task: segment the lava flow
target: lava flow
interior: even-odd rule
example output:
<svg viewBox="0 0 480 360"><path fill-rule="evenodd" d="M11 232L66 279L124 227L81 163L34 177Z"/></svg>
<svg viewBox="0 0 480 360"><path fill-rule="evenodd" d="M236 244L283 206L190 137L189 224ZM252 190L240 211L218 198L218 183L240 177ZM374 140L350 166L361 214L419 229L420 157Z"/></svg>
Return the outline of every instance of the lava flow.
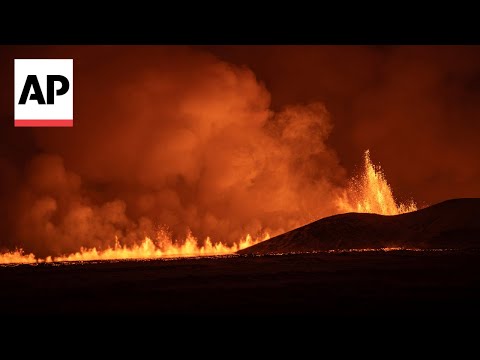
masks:
<svg viewBox="0 0 480 360"><path fill-rule="evenodd" d="M122 245L116 240L114 246L103 249L91 248L82 248L77 252L56 257L36 258L34 254L25 254L22 249L0 254L0 264L11 264L74 261L134 259L151 259L163 257L181 257L204 256L231 254L270 238L268 232L254 238L249 233L237 242L232 244L227 244L220 242L213 243L209 237L202 242L190 233L183 242L175 242L167 232L160 230L155 240L147 237L142 242L131 246ZM405 204L396 202L390 186L387 182L384 174L380 167L374 165L371 161L368 149L364 156L364 167L361 175L351 180L349 187L341 194L337 203L338 213L353 212L375 213L385 215L394 215L417 210L416 204L412 201Z"/></svg>

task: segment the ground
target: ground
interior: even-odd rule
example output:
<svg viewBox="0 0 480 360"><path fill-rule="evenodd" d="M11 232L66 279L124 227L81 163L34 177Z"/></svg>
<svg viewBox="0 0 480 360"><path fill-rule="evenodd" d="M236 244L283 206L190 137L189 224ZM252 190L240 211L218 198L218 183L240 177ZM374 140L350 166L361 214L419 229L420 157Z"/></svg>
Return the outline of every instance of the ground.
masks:
<svg viewBox="0 0 480 360"><path fill-rule="evenodd" d="M480 315L480 252L472 251L414 252L376 252L329 254L305 254L225 257L169 260L104 262L76 264L50 264L11 266L0 267L0 304L3 314L141 314L260 315L331 315L338 316L361 315L401 315L406 314L439 315Z"/></svg>

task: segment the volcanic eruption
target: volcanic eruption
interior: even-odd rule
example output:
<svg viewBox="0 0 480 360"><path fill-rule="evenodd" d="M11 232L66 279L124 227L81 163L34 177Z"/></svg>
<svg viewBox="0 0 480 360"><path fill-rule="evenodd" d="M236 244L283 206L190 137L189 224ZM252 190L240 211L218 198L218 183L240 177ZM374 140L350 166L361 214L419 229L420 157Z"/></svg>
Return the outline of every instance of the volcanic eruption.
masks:
<svg viewBox="0 0 480 360"><path fill-rule="evenodd" d="M5 134L8 151L0 157L2 200L2 230L0 263L19 262L146 258L229 254L322 218L341 213L354 212L394 215L415 211L418 206L401 191L403 203L396 199L382 169L371 161L369 151L365 151L362 171L351 178L348 168L330 141L335 133L336 106L312 97L277 106L269 87L277 87L275 81L266 82L249 67L232 63L207 51L192 47L82 47L46 47L44 57L74 58L75 84L75 126L70 129L27 129ZM372 157L381 156L378 139L389 136L390 127L378 125L381 119L387 119L386 104L391 104L398 94L409 95L408 84L397 79L413 78L425 88L437 88L434 75L419 79L406 50L392 60L401 59L403 75L375 84L389 96L373 108L370 96L378 95L376 86L365 92L359 86L344 86L325 76L319 87L327 86L335 90L360 88L365 96L357 100L361 105L350 110L373 119L368 129L356 129L354 140L372 136ZM409 152L407 147L395 159L395 179L408 170L404 154ZM403 117L403 104L395 108L394 116ZM469 166L462 166L462 177L467 178ZM431 181L442 181L442 174L434 174ZM441 161L448 167L452 160L445 156ZM367 76L355 73L349 75L360 80ZM285 74L288 83L297 84L296 80ZM312 52L311 48L299 48L299 52ZM22 56L21 50L15 49L17 58ZM414 121L406 117L395 122ZM389 142L401 141L390 135ZM426 121L422 126L432 132ZM341 66L342 60L329 67ZM381 160L387 168L391 163Z"/></svg>
<svg viewBox="0 0 480 360"><path fill-rule="evenodd" d="M261 237L254 238L249 234L235 242L230 244L219 241L214 243L208 236L203 242L189 233L184 241L175 241L170 233L164 229L158 231L155 238L146 237L140 242L129 246L120 244L117 237L113 245L102 249L81 247L78 252L57 256L48 256L44 258L36 258L34 254L26 254L22 248L0 254L0 264L70 261L136 259L151 259L163 257L181 257L231 254L269 239L270 235L266 233ZM340 193L337 202L338 213L353 211L389 215L400 214L416 210L416 205L412 200L409 204L398 203L393 196L392 190L379 166L375 166L371 161L368 149L364 156L364 163L362 173L358 176L350 180L349 186Z"/></svg>
<svg viewBox="0 0 480 360"><path fill-rule="evenodd" d="M260 315L353 316L453 316L479 314L480 178L478 135L480 131L480 46L34 46L0 46L0 234L0 307L5 315L132 315L171 317L176 322L191 315ZM14 59L73 59L73 127L15 127L19 92Z"/></svg>

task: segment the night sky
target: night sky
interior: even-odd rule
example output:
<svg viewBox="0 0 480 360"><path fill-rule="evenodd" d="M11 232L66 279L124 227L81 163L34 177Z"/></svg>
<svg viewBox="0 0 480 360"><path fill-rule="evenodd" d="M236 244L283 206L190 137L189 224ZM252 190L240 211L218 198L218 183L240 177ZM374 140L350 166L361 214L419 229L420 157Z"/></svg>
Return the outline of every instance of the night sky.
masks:
<svg viewBox="0 0 480 360"><path fill-rule="evenodd" d="M203 46L183 47L141 46L0 46L0 138L1 247L21 246L40 252L73 251L81 245L96 245L120 230L127 242L152 229L153 224L165 223L178 234L185 233L187 225L196 235L233 239L244 233L266 228L274 232L285 231L315 218L334 214L333 197L361 165L363 151L370 149L373 162L381 164L399 200L414 198L421 207L456 197L478 197L480 193L480 145L480 46ZM74 58L74 128L13 128L13 62L14 58Z"/></svg>

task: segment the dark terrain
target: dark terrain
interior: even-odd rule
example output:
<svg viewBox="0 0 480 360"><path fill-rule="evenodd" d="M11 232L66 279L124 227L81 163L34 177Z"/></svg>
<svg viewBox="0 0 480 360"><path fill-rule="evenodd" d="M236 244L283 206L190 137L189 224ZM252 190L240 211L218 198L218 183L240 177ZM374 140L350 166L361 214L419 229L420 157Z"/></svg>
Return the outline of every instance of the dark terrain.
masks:
<svg viewBox="0 0 480 360"><path fill-rule="evenodd" d="M427 249L480 249L480 197L470 199L452 199L414 212L393 216L385 216L374 214L348 213L324 218L240 251L241 254L255 254L305 252L325 250L350 249L406 248Z"/></svg>
<svg viewBox="0 0 480 360"><path fill-rule="evenodd" d="M71 314L210 315L329 315L339 316L360 315L430 315L437 316L480 315L480 199L457 199L444 202L416 212L397 216L385 216L366 214L345 214L325 218L242 251L240 253L283 253L338 249L399 247L425 249L420 251L323 252L279 255L239 255L223 257L167 260L100 262L0 266L0 311L4 314ZM453 250L433 251L432 248Z"/></svg>
<svg viewBox="0 0 480 360"><path fill-rule="evenodd" d="M170 260L53 264L6 266L0 267L0 307L2 315L11 314L115 314L168 315L190 314L211 315L332 315L336 316L365 315L393 316L402 315L430 315L437 316L480 315L480 252L472 251L396 251L378 252L297 254L277 256L243 256Z"/></svg>

